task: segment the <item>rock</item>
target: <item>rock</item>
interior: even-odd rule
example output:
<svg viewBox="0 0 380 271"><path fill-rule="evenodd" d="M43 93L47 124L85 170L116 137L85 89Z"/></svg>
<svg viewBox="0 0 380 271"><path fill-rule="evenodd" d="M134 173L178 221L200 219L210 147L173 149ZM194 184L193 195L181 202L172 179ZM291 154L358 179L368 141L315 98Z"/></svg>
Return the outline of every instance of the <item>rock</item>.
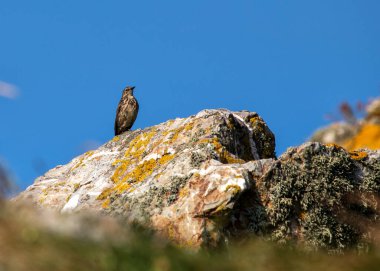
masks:
<svg viewBox="0 0 380 271"><path fill-rule="evenodd" d="M256 188L247 199L251 200L256 196L256 203L250 204L244 203L243 211L236 207L234 211L245 222L244 229L254 224L253 232L261 232L268 233L272 239L282 242L293 240L314 248L323 248L335 251L354 246L360 248L365 243L371 243L370 236L374 237L376 233L372 228L376 228L379 213L378 204L380 188L380 151L365 151L348 153L343 148L333 145L328 146L317 143L307 143L295 148L290 148L276 161L270 165L255 182ZM243 213L249 213L242 218Z"/></svg>
<svg viewBox="0 0 380 271"><path fill-rule="evenodd" d="M172 120L149 128L125 133L113 139L98 149L79 156L66 165L56 167L37 179L34 184L13 200L17 202L27 200L38 206L66 213L95 211L103 214L122 218L129 223L137 223L153 229L158 234L169 238L181 246L196 248L204 246L217 246L230 240L245 239L253 235L269 238L281 243L295 241L312 248L323 248L337 252L349 247L362 247L374 239L376 224L379 216L378 203L380 188L380 152L367 150L349 152L336 145L324 145L320 143L308 143L289 149L277 159L274 150L274 136L263 120L255 112L236 112L220 109L216 110L206 110L188 118Z"/></svg>
<svg viewBox="0 0 380 271"><path fill-rule="evenodd" d="M275 157L275 143L273 134L258 114L246 111L236 112L221 110L205 110L190 118L172 120L149 128L125 133L113 139L95 151L91 151L74 159L66 165L56 167L37 179L35 183L17 197L15 201L28 200L39 206L60 211L64 213L91 210L124 217L131 222L136 222L153 228L158 232L180 243L193 247L216 244L223 238L223 229L229 215L240 195L252 185L247 169L240 165L249 161Z"/></svg>
<svg viewBox="0 0 380 271"><path fill-rule="evenodd" d="M350 151L366 148L374 150L380 149L380 99L374 99L366 108L366 115L363 120L354 123L350 122L342 122L334 123L315 132L309 141L314 141L326 144L331 144L331 143L339 145Z"/></svg>

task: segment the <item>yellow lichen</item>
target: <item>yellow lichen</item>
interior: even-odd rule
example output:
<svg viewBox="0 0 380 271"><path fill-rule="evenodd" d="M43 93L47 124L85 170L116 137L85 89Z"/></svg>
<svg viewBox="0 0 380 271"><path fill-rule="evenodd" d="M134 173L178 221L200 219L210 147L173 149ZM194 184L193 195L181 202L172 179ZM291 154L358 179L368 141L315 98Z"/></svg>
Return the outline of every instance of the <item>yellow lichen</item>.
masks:
<svg viewBox="0 0 380 271"><path fill-rule="evenodd" d="M71 194L66 197L66 201L67 203L70 199L72 195Z"/></svg>
<svg viewBox="0 0 380 271"><path fill-rule="evenodd" d="M239 185L233 184L231 185L227 185L225 189L225 193L226 192L230 190L232 190L232 194L234 195L238 194L241 190L241 187Z"/></svg>
<svg viewBox="0 0 380 271"><path fill-rule="evenodd" d="M80 185L80 183L75 183L73 186L74 191L77 191L79 189Z"/></svg>
<svg viewBox="0 0 380 271"><path fill-rule="evenodd" d="M115 136L112 140L112 142L117 142L121 139L120 138L119 136Z"/></svg>
<svg viewBox="0 0 380 271"><path fill-rule="evenodd" d="M167 143L171 144L176 141L181 133L186 132L192 130L194 126L194 122L190 122L185 125L180 127L177 129L171 131L172 134L169 142Z"/></svg>
<svg viewBox="0 0 380 271"><path fill-rule="evenodd" d="M111 188L108 188L104 189L101 193L96 199L99 200L103 200L105 199L111 194L112 190Z"/></svg>
<svg viewBox="0 0 380 271"><path fill-rule="evenodd" d="M110 206L110 199L109 198L105 200L102 204L102 208L106 209L110 207L109 204Z"/></svg>
<svg viewBox="0 0 380 271"><path fill-rule="evenodd" d="M197 172L196 171L193 175L194 178L199 178L202 176Z"/></svg>
<svg viewBox="0 0 380 271"><path fill-rule="evenodd" d="M167 163L174 158L174 154L167 154L156 160L154 159L150 159L143 162L134 167L131 171L126 173L127 167L127 163L122 163L116 170L114 174L111 178L116 184L115 189L118 193L122 193L131 188L132 184L141 182L142 181L149 177L158 166L163 165Z"/></svg>
<svg viewBox="0 0 380 271"><path fill-rule="evenodd" d="M94 154L94 151L89 151L87 152L80 158L78 163L70 169L70 172L73 171L81 166L85 165L84 164L84 160L88 158Z"/></svg>
<svg viewBox="0 0 380 271"><path fill-rule="evenodd" d="M190 193L188 188L186 187L185 187L181 189L178 194L178 198L182 198L188 196L189 194Z"/></svg>
<svg viewBox="0 0 380 271"><path fill-rule="evenodd" d="M176 156L173 154L164 154L158 161L160 165L161 165L165 164L174 158Z"/></svg>
<svg viewBox="0 0 380 271"><path fill-rule="evenodd" d="M258 116L256 116L251 118L250 117L249 122L253 125L255 125L259 122L261 122L261 118Z"/></svg>
<svg viewBox="0 0 380 271"><path fill-rule="evenodd" d="M213 145L214 149L217 153L219 156L221 162L223 163L232 164L237 163L242 164L246 162L243 159L237 158L229 152L227 150L219 141L220 140L216 137L212 137L214 138L204 138L198 141L198 144L203 143L208 143L212 145Z"/></svg>
<svg viewBox="0 0 380 271"><path fill-rule="evenodd" d="M147 149L147 147L153 137L156 133L156 129L153 129L149 132L141 134L131 141L122 159L118 159L113 162L112 165L117 167L111 179L115 184L113 191L120 194L128 190L131 191L133 184L138 183L149 177L158 166L163 165L167 163L174 158L174 154L170 154L166 153L158 159L151 159L141 161L142 155ZM151 144L150 149L153 149L162 143L159 140ZM100 198L102 199L110 194L108 190L107 193L102 193ZM131 165L137 165L130 169Z"/></svg>

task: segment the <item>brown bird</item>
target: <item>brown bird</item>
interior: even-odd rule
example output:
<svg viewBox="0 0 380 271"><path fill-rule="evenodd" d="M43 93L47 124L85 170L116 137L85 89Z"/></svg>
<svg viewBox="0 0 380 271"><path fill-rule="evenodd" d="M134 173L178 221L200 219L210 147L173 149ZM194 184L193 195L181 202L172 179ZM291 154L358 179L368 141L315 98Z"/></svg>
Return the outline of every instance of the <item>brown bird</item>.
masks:
<svg viewBox="0 0 380 271"><path fill-rule="evenodd" d="M130 130L137 116L139 108L139 105L133 94L134 87L127 86L123 91L123 93L120 102L119 102L116 114L114 130L116 135L122 134L124 132Z"/></svg>

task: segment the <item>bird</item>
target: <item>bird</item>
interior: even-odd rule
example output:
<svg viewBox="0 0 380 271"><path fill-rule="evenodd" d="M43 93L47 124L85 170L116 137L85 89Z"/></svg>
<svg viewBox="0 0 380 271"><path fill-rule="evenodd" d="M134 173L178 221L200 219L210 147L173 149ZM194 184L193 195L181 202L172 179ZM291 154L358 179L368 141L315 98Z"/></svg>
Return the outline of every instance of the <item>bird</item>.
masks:
<svg viewBox="0 0 380 271"><path fill-rule="evenodd" d="M136 119L139 109L139 105L136 99L133 95L134 86L128 86L124 88L123 93L117 108L114 128L115 136L119 135L131 129Z"/></svg>

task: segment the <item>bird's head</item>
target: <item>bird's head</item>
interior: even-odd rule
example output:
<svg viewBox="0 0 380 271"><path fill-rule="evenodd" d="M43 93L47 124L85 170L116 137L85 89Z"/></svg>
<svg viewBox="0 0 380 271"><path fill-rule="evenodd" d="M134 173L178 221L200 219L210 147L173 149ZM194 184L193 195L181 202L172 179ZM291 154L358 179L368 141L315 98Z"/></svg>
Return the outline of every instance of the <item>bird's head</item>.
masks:
<svg viewBox="0 0 380 271"><path fill-rule="evenodd" d="M133 95L133 91L135 87L133 86L127 86L123 91L123 96L126 95L131 96L129 95Z"/></svg>

